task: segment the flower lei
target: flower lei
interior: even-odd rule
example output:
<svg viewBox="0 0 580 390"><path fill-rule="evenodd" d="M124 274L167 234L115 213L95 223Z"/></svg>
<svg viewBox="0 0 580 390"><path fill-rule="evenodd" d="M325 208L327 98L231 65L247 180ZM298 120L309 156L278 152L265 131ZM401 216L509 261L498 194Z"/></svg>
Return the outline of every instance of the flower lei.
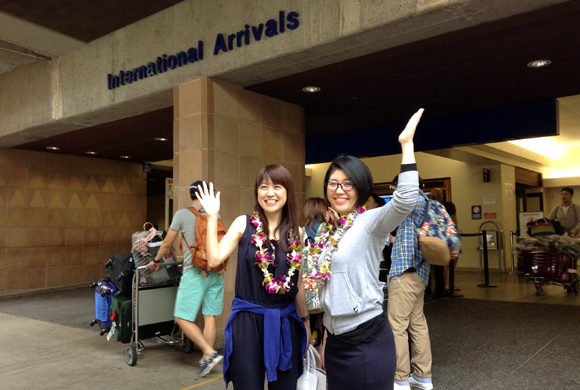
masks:
<svg viewBox="0 0 580 390"><path fill-rule="evenodd" d="M268 293L273 294L284 294L290 291L292 285L291 278L297 270L301 270L302 247L299 239L292 237L291 232L288 241L288 247L289 251L287 255L287 261L289 268L287 276L281 275L277 281L274 276L267 268L272 264L272 259L267 248L262 247L267 239L267 235L263 232L261 219L256 211L250 216L250 220L256 229L256 233L252 235L251 242L255 244L258 249L255 256L256 261L255 263L261 270L264 276L263 285Z"/></svg>
<svg viewBox="0 0 580 390"><path fill-rule="evenodd" d="M310 244L304 254L306 258L307 269L312 271L303 273L303 278L305 289L309 291L316 291L326 280L330 280L332 273L330 269L332 252L338 249L338 244L343 235L352 225L357 216L366 210L362 207L358 210L340 218L338 229L334 230L334 226L330 223L325 223L324 228L319 236L314 242ZM327 248L324 260L318 268L318 261L324 247Z"/></svg>

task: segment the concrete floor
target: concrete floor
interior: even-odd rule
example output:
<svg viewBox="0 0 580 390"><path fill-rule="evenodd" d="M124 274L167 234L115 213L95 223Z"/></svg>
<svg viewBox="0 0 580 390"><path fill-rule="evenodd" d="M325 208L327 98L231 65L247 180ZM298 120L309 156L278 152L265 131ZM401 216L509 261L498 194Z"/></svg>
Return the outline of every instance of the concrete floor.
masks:
<svg viewBox="0 0 580 390"><path fill-rule="evenodd" d="M181 347L145 342L145 348L138 357L137 366L129 367L125 361L125 345L98 335L95 329L88 326L93 312L93 290L80 289L39 295L0 300L0 388L5 389L129 389L155 388L160 389L198 389L209 390L225 388L221 373L221 365L216 366L210 374L202 379L197 378L198 364L201 354L197 351L190 355L184 353ZM497 285L494 289L477 287L483 280L481 273L457 272L455 285L460 288L464 298L448 298L444 300L447 307L452 306L454 300L476 300L523 302L556 305L580 306L580 295L566 292L561 286L546 286L544 296L538 296L533 284L524 281L515 275L495 274L490 275L490 284ZM443 357L436 356L438 348L434 348L433 365L436 374L438 361L443 361ZM515 389L546 388L533 386L519 387L511 383L504 388ZM425 313L436 312L438 301L429 300L427 304L433 307ZM437 386L437 381L434 374L436 388L441 389L454 387ZM432 332L432 342L437 343L437 336ZM569 368L577 372L578 365ZM486 388L475 385L469 388Z"/></svg>

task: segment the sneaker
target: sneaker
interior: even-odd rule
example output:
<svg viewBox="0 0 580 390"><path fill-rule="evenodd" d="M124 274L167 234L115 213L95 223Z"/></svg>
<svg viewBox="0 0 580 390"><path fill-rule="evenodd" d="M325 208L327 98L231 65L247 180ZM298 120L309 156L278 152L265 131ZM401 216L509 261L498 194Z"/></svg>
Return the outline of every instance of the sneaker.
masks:
<svg viewBox="0 0 580 390"><path fill-rule="evenodd" d="M202 359L200 365L200 370L198 375L199 377L203 377L209 373L215 365L219 363L223 358L223 356L218 354L216 350L207 361Z"/></svg>
<svg viewBox="0 0 580 390"><path fill-rule="evenodd" d="M409 383L412 390L432 390L433 388L432 379L430 378L420 378L416 376L412 373L409 377Z"/></svg>
<svg viewBox="0 0 580 390"><path fill-rule="evenodd" d="M394 390L411 390L409 383L410 382L399 382L395 381L394 384Z"/></svg>

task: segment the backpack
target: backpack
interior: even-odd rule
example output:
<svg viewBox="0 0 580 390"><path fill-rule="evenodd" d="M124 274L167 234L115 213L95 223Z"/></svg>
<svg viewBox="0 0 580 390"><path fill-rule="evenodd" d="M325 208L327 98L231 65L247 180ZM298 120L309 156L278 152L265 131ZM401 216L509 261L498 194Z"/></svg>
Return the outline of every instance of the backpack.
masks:
<svg viewBox="0 0 580 390"><path fill-rule="evenodd" d="M189 250L192 256L192 262L194 267L202 270L203 277L209 276L209 271L217 271L220 276L226 269L229 259L227 259L221 264L216 267L209 267L206 258L206 245L207 223L207 216L203 215L194 207L187 207L190 211L196 215L195 234L194 246L190 246L184 236L182 234L182 238ZM220 219L218 219L217 229L218 243L219 243L226 233L225 227Z"/></svg>
<svg viewBox="0 0 580 390"><path fill-rule="evenodd" d="M421 194L426 200L423 218L417 233L419 244L423 252L425 261L433 265L448 265L451 258L457 258L461 248L461 240L455 224L443 205L435 200L428 199L426 195L421 190Z"/></svg>

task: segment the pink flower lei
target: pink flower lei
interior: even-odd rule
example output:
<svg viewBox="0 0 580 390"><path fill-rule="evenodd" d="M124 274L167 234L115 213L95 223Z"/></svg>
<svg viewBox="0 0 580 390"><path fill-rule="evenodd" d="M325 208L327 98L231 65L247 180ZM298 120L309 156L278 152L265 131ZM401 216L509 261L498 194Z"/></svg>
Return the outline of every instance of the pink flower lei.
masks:
<svg viewBox="0 0 580 390"><path fill-rule="evenodd" d="M327 223L324 224L325 228L320 236L316 238L315 242L311 243L305 251L303 255L306 259L307 270L312 271L303 273L304 286L306 290L315 291L327 280L330 280L332 273L330 269L332 252L338 249L338 245L340 240L344 234L352 225L357 216L366 210L362 207L358 210L356 210L346 216L342 216L338 222L338 229L334 230L334 225ZM324 247L327 248L325 256L320 266L318 266L318 260Z"/></svg>
<svg viewBox="0 0 580 390"><path fill-rule="evenodd" d="M254 210L254 214L250 216L250 220L256 229L256 233L252 235L251 242L255 244L258 249L255 256L256 261L255 263L261 270L264 276L263 285L268 293L273 294L284 294L290 291L292 285L291 278L297 270L301 270L302 247L299 239L290 236L288 239L288 248L287 261L289 268L287 276L281 275L277 281L274 276L267 268L272 264L272 260L267 248L264 247L267 237L262 228L262 223L258 213Z"/></svg>

